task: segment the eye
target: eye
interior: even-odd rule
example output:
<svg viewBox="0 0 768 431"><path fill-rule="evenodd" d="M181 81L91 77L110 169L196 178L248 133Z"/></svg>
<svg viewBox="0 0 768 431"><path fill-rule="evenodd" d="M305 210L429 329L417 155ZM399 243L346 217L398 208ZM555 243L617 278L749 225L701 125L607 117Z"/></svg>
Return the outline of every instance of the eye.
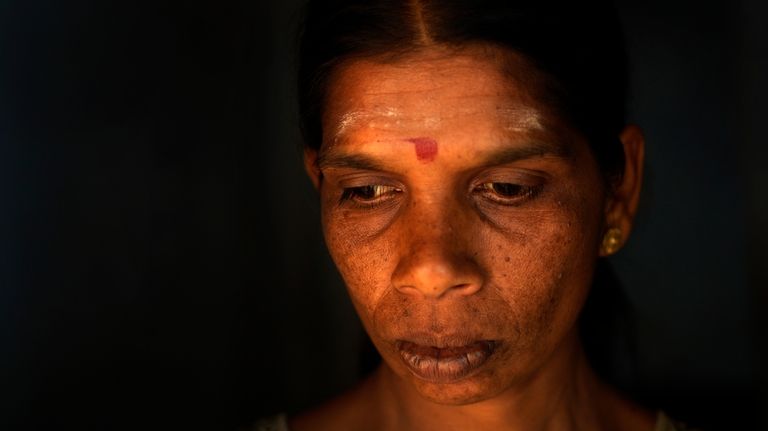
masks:
<svg viewBox="0 0 768 431"><path fill-rule="evenodd" d="M518 184L498 182L486 182L475 188L475 191L489 199L500 204L511 205L517 204L535 196L539 189L538 187Z"/></svg>
<svg viewBox="0 0 768 431"><path fill-rule="evenodd" d="M344 189L339 203L348 202L358 206L368 208L373 207L395 197L399 193L403 191L395 186L379 185L366 185L364 186L352 187Z"/></svg>

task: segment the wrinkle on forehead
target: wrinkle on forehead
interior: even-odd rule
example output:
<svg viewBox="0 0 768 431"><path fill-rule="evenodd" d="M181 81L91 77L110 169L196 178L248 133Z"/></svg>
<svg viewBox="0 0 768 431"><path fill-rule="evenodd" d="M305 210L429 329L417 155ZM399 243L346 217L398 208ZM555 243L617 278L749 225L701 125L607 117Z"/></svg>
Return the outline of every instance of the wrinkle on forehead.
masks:
<svg viewBox="0 0 768 431"><path fill-rule="evenodd" d="M429 115L409 116L399 109L391 107L366 110L357 110L344 113L338 121L331 137L330 143L335 143L351 131L357 129L373 129L397 131L399 129L418 129L427 131L437 129L446 121L454 121L458 118L464 118L475 115L487 115L496 116L505 131L515 132L544 131L540 111L527 106L517 106L515 107L498 107L492 114L474 109L462 109L448 113L442 113L438 115Z"/></svg>
<svg viewBox="0 0 768 431"><path fill-rule="evenodd" d="M446 124L480 119L500 131L517 133L544 131L547 110L542 111L521 76L527 75L527 64L506 53L500 53L488 47L469 48L460 51L439 49L424 51L400 62L390 63L365 60L357 60L342 65L334 72L327 101L329 105L324 117L324 143L335 144L352 131L374 130L399 133L412 136L433 133ZM500 59L521 66L512 73L499 66Z"/></svg>

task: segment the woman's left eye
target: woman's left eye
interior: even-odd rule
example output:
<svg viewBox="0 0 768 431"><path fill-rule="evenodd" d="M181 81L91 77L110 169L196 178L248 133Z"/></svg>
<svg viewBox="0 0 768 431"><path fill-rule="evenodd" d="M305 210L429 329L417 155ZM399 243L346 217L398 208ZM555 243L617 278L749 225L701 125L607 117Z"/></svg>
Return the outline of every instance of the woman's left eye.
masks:
<svg viewBox="0 0 768 431"><path fill-rule="evenodd" d="M486 182L476 187L475 191L480 193L484 196L498 203L512 205L523 201L534 196L538 191L538 187L527 186L518 184L498 182Z"/></svg>

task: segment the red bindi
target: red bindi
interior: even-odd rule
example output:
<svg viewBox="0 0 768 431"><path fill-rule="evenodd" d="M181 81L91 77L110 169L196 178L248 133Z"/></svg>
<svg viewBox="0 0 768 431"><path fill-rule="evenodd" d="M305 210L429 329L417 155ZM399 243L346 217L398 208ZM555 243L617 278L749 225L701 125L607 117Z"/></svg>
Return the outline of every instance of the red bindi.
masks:
<svg viewBox="0 0 768 431"><path fill-rule="evenodd" d="M418 160L426 163L430 162L434 160L437 154L438 150L438 145L436 141L432 139L428 138L420 137L422 138L415 138L407 139L407 141L413 143L416 154Z"/></svg>

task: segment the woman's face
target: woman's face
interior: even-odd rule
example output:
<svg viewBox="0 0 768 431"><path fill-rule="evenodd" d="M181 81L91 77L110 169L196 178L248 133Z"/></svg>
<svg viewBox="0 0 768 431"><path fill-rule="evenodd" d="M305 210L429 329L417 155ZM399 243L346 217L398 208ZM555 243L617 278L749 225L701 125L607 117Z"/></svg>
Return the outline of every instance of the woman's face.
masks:
<svg viewBox="0 0 768 431"><path fill-rule="evenodd" d="M475 48L456 51L427 50L391 63L357 59L337 69L331 82L323 119L323 143L319 153L307 152L308 169L320 190L324 234L332 257L338 267L364 325L387 365L422 395L440 403L462 404L487 399L529 379L575 337L575 322L589 288L603 230L606 195L601 173L583 138L568 127L536 99L534 75L522 60L488 49Z"/></svg>

